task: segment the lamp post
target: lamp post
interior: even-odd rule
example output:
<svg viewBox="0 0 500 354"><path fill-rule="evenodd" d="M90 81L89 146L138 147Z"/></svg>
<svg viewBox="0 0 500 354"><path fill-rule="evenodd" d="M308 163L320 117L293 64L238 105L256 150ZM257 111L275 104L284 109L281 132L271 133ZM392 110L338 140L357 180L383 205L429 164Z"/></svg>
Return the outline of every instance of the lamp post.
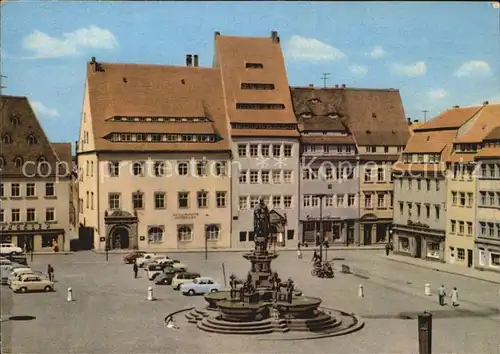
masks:
<svg viewBox="0 0 500 354"><path fill-rule="evenodd" d="M324 241L323 222L323 198L327 195L323 194L319 194L315 196L318 197L320 201L320 214L319 218L320 226L320 230L319 235L321 236L317 238L319 238L320 254L320 261L323 262L322 250L323 248Z"/></svg>

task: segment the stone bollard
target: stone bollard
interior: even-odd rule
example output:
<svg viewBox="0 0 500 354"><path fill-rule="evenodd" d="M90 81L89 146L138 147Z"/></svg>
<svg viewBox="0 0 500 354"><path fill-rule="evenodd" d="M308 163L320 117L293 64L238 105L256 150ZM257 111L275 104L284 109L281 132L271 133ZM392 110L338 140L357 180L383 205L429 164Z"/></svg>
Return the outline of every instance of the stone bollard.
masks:
<svg viewBox="0 0 500 354"><path fill-rule="evenodd" d="M358 297L362 298L363 296L364 298L364 289L362 284L359 285L358 293Z"/></svg>
<svg viewBox="0 0 500 354"><path fill-rule="evenodd" d="M70 302L74 300L73 297L72 289L70 286L67 290L67 301Z"/></svg>
<svg viewBox="0 0 500 354"><path fill-rule="evenodd" d="M425 295L427 296L431 296L431 291L430 284L426 283L428 284L425 284Z"/></svg>
<svg viewBox="0 0 500 354"><path fill-rule="evenodd" d="M148 288L148 292L147 299L148 301L152 301L154 300L153 295L153 289L150 285Z"/></svg>

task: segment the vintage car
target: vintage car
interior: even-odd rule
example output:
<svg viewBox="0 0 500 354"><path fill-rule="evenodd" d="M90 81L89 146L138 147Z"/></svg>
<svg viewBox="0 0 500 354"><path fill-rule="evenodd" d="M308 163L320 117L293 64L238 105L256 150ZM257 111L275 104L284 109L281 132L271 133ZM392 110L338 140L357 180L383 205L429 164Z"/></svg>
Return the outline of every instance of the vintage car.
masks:
<svg viewBox="0 0 500 354"><path fill-rule="evenodd" d="M176 274L185 272L186 270L175 268L168 267L164 269L163 270L163 271L159 273L153 278L156 285L171 285L173 279Z"/></svg>
<svg viewBox="0 0 500 354"><path fill-rule="evenodd" d="M144 256L145 252L143 251L134 251L130 253L129 253L124 256L123 255L123 259L126 264L130 264L135 262L136 260L137 259L143 256Z"/></svg>
<svg viewBox="0 0 500 354"><path fill-rule="evenodd" d="M54 290L54 282L48 280L45 277L33 274L24 274L19 279L15 280L10 284L10 288L15 292L19 292L24 293L30 291L44 291L48 292Z"/></svg>
<svg viewBox="0 0 500 354"><path fill-rule="evenodd" d="M161 259L159 260L155 260L149 264L160 264L166 267L169 267L174 268L187 270L187 266L185 263L181 263L179 260L165 259Z"/></svg>
<svg viewBox="0 0 500 354"><path fill-rule="evenodd" d="M9 285L15 280L19 278L21 276L27 274L31 274L40 276L44 277L43 273L39 272L40 271L35 271L29 268L17 268L11 272L8 278L7 283Z"/></svg>
<svg viewBox="0 0 500 354"><path fill-rule="evenodd" d="M153 253L154 254L144 254L144 256L136 259L136 262L139 267L144 267L148 265L153 262L155 262L159 264L164 263L171 260L170 259L169 257L164 255L157 255Z"/></svg>
<svg viewBox="0 0 500 354"><path fill-rule="evenodd" d="M145 267L146 274L149 280L154 280L154 279L157 275L162 273L164 269L165 269L169 266L167 264L151 263Z"/></svg>
<svg viewBox="0 0 500 354"><path fill-rule="evenodd" d="M171 282L172 288L175 290L179 290L182 283L189 283L193 281L195 279L201 276L199 273L193 272L183 272L179 273L176 273Z"/></svg>
<svg viewBox="0 0 500 354"><path fill-rule="evenodd" d="M189 295L191 296L197 294L203 294L211 292L217 292L223 290L224 286L216 282L212 278L206 277L199 277L188 283L184 283L180 285L180 290L183 295Z"/></svg>
<svg viewBox="0 0 500 354"><path fill-rule="evenodd" d="M0 255L15 255L23 253L23 250L19 247L11 243L1 243L0 246Z"/></svg>

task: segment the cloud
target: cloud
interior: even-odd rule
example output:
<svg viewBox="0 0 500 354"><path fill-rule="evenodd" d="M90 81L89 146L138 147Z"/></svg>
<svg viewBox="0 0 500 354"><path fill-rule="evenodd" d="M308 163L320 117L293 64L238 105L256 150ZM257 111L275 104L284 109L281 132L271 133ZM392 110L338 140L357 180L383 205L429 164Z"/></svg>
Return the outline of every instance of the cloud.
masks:
<svg viewBox="0 0 500 354"><path fill-rule="evenodd" d="M472 60L464 63L457 69L453 75L458 78L475 77L483 77L489 75L491 71L489 64L485 61L479 60Z"/></svg>
<svg viewBox="0 0 500 354"><path fill-rule="evenodd" d="M30 103L37 115L51 117L55 117L59 116L59 114L57 110L53 108L50 108L44 105L42 102L38 101L34 101Z"/></svg>
<svg viewBox="0 0 500 354"><path fill-rule="evenodd" d="M373 58L380 58L384 57L387 53L382 46L378 45L376 46L375 46L369 54L370 57Z"/></svg>
<svg viewBox="0 0 500 354"><path fill-rule="evenodd" d="M45 33L35 30L29 35L23 38L23 47L34 53L33 58L55 58L78 54L78 53L87 48L112 49L118 46L118 42L111 31L92 25L91 27L78 29L72 32L65 33L60 37L52 37Z"/></svg>
<svg viewBox="0 0 500 354"><path fill-rule="evenodd" d="M286 42L285 51L286 55L295 60L310 61L331 61L341 59L346 57L346 55L336 48L330 45L313 38L311 38L294 35Z"/></svg>
<svg viewBox="0 0 500 354"><path fill-rule="evenodd" d="M348 68L351 73L357 76L363 76L367 74L368 72L368 67L367 67L363 65L353 64L348 67Z"/></svg>
<svg viewBox="0 0 500 354"><path fill-rule="evenodd" d="M422 76L426 74L426 65L424 61L418 61L413 64L407 65L397 64L393 64L392 68L395 73L399 75L411 77L415 77Z"/></svg>
<svg viewBox="0 0 500 354"><path fill-rule="evenodd" d="M447 97L448 96L448 92L445 90L441 88L437 89L433 89L428 92L428 94L427 94L429 99L435 101L443 99Z"/></svg>

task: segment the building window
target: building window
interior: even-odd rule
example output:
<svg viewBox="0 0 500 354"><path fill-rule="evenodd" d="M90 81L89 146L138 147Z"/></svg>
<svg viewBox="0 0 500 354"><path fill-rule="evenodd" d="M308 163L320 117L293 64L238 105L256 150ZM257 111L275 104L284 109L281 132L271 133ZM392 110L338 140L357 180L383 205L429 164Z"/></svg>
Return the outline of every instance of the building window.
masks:
<svg viewBox="0 0 500 354"><path fill-rule="evenodd" d="M261 69L263 68L263 64L261 63L253 63L247 62L246 64L245 62L245 67L248 68L257 69Z"/></svg>
<svg viewBox="0 0 500 354"><path fill-rule="evenodd" d="M291 157L292 155L292 145L288 144L284 144L284 156L287 157Z"/></svg>
<svg viewBox="0 0 500 354"><path fill-rule="evenodd" d="M29 197L34 197L35 195L35 184L33 183L27 183L26 186L26 196Z"/></svg>
<svg viewBox="0 0 500 354"><path fill-rule="evenodd" d="M9 136L11 135L7 133L3 135L3 139L2 139L4 143L9 144L13 142L11 141L13 141L11 136Z"/></svg>
<svg viewBox="0 0 500 354"><path fill-rule="evenodd" d="M280 184L281 182L281 171L277 170L273 170L272 173L272 179L273 184Z"/></svg>
<svg viewBox="0 0 500 354"><path fill-rule="evenodd" d="M206 240L211 241L218 241L220 236L220 225L212 224L208 225L205 225L205 234Z"/></svg>
<svg viewBox="0 0 500 354"><path fill-rule="evenodd" d="M284 182L285 184L289 184L292 183L292 171L288 170L284 170L286 171L283 171L283 176Z"/></svg>
<svg viewBox="0 0 500 354"><path fill-rule="evenodd" d="M490 252L490 267L497 268L499 268L500 266L500 253L494 253Z"/></svg>
<svg viewBox="0 0 500 354"><path fill-rule="evenodd" d="M270 180L270 171L266 170L262 170L264 171L261 171L261 183L265 184L269 184Z"/></svg>
<svg viewBox="0 0 500 354"><path fill-rule="evenodd" d="M246 242L247 240L247 232L243 231L239 232L239 241L242 242Z"/></svg>
<svg viewBox="0 0 500 354"><path fill-rule="evenodd" d="M192 241L193 231L193 226L191 225L178 225L177 229L178 231L178 241L181 242L190 242Z"/></svg>
<svg viewBox="0 0 500 354"><path fill-rule="evenodd" d="M189 208L189 192L178 192L178 208L181 209ZM199 191L198 193L200 193ZM199 203L199 200L198 201Z"/></svg>
<svg viewBox="0 0 500 354"><path fill-rule="evenodd" d="M217 207L220 208L225 208L227 205L227 192L223 191L219 191L217 192L216 193L216 199Z"/></svg>
<svg viewBox="0 0 500 354"><path fill-rule="evenodd" d="M245 144L238 144L238 156L241 157L247 157L247 145Z"/></svg>
<svg viewBox="0 0 500 354"><path fill-rule="evenodd" d="M426 205L426 218L429 219L430 217L431 212L430 209L430 205Z"/></svg>
<svg viewBox="0 0 500 354"><path fill-rule="evenodd" d="M251 196L250 199L250 208L253 210L259 203L259 199L261 199L257 196Z"/></svg>
<svg viewBox="0 0 500 354"><path fill-rule="evenodd" d="M488 236L491 238L495 237L495 231L494 224L492 223L488 223Z"/></svg>
<svg viewBox="0 0 500 354"><path fill-rule="evenodd" d="M133 175L136 176L143 176L143 163L141 162L136 162L134 163L133 164Z"/></svg>
<svg viewBox="0 0 500 354"><path fill-rule="evenodd" d="M464 194L464 192L460 192L460 206L465 206L466 202L465 192Z"/></svg>
<svg viewBox="0 0 500 354"><path fill-rule="evenodd" d="M426 190L429 191L430 191L431 187L430 179L429 181L427 178L426 183Z"/></svg>
<svg viewBox="0 0 500 354"><path fill-rule="evenodd" d="M16 157L14 161L15 167L20 167L18 168L22 167L23 163L23 159L20 157Z"/></svg>
<svg viewBox="0 0 500 354"><path fill-rule="evenodd" d="M4 209L0 209L0 223L4 223L5 222Z"/></svg>
<svg viewBox="0 0 500 354"><path fill-rule="evenodd" d="M435 205L435 212L436 220L439 220L440 218L440 207L439 205Z"/></svg>
<svg viewBox="0 0 500 354"><path fill-rule="evenodd" d="M367 152L370 153L376 153L377 151L377 150L376 146L367 146L366 149Z"/></svg>
<svg viewBox="0 0 500 354"><path fill-rule="evenodd" d="M91 192L91 201L90 199L91 203L91 210L94 210L94 192Z"/></svg>
<svg viewBox="0 0 500 354"><path fill-rule="evenodd" d="M163 242L164 234L163 229L160 227L156 226L152 226L148 228L148 241L151 243L161 243Z"/></svg>
<svg viewBox="0 0 500 354"><path fill-rule="evenodd" d="M463 221L459 221L458 223L459 227L458 233L460 234L458 235L463 235L465 231L465 223Z"/></svg>
<svg viewBox="0 0 500 354"><path fill-rule="evenodd" d="M472 207L473 203L473 193L468 193L467 196L468 197L467 200L467 207Z"/></svg>
<svg viewBox="0 0 500 354"><path fill-rule="evenodd" d="M420 218L421 214L421 205L420 203L416 203L417 218Z"/></svg>
<svg viewBox="0 0 500 354"><path fill-rule="evenodd" d="M482 191L480 192L481 200L481 205L486 205L486 192Z"/></svg>
<svg viewBox="0 0 500 354"><path fill-rule="evenodd" d="M268 144L262 144L261 147L261 156L264 157L269 157L270 155L270 145Z"/></svg>
<svg viewBox="0 0 500 354"><path fill-rule="evenodd" d="M455 233L456 231L456 221L454 220L450 220L450 225L451 233Z"/></svg>
<svg viewBox="0 0 500 354"><path fill-rule="evenodd" d="M217 176L226 176L227 165L225 161L220 161L215 163L215 172Z"/></svg>
<svg viewBox="0 0 500 354"><path fill-rule="evenodd" d="M355 206L355 194L348 194L348 198L347 203L348 201L348 207L351 207Z"/></svg>
<svg viewBox="0 0 500 354"><path fill-rule="evenodd" d="M20 184L18 183L12 183L11 186L11 197L20 197Z"/></svg>
<svg viewBox="0 0 500 354"><path fill-rule="evenodd" d="M467 234L468 236L472 236L473 232L473 226L472 222L467 222Z"/></svg>
<svg viewBox="0 0 500 354"><path fill-rule="evenodd" d="M284 207L286 209L291 209L292 207L292 196L285 196L283 197Z"/></svg>
<svg viewBox="0 0 500 354"><path fill-rule="evenodd" d="M110 176L113 177L117 177L119 176L120 168L120 163L117 161L112 161L108 162L108 171Z"/></svg>
<svg viewBox="0 0 500 354"><path fill-rule="evenodd" d="M248 175L248 171L246 170L240 170L239 173L239 182L240 184L244 184L248 183L247 177Z"/></svg>
<svg viewBox="0 0 500 354"><path fill-rule="evenodd" d="M4 198L5 196L4 183L0 183L0 198Z"/></svg>
<svg viewBox="0 0 500 354"><path fill-rule="evenodd" d="M494 206L495 204L495 193L493 192L488 192L489 200L489 204L490 206Z"/></svg>
<svg viewBox="0 0 500 354"><path fill-rule="evenodd" d="M49 196L50 197L55 196L55 188L54 183L46 183L45 186L45 196Z"/></svg>
<svg viewBox="0 0 500 354"><path fill-rule="evenodd" d="M273 145L273 157L281 157L281 145L275 145L277 144Z"/></svg>
<svg viewBox="0 0 500 354"><path fill-rule="evenodd" d="M380 208L385 208L385 201L384 194L378 193L377 200L377 207Z"/></svg>
<svg viewBox="0 0 500 354"><path fill-rule="evenodd" d="M480 223L481 231L480 235L482 236L486 236L486 223L482 222Z"/></svg>
<svg viewBox="0 0 500 354"><path fill-rule="evenodd" d="M303 207L311 207L311 202L312 196L310 195L303 195Z"/></svg>
<svg viewBox="0 0 500 354"><path fill-rule="evenodd" d="M412 188L412 179L410 178L408 178L408 190L411 190Z"/></svg>
<svg viewBox="0 0 500 354"><path fill-rule="evenodd" d="M372 207L372 194L370 193L365 193L364 198L365 196L365 208L367 209L371 209ZM340 204L338 203L337 203L338 205Z"/></svg>
<svg viewBox="0 0 500 354"><path fill-rule="evenodd" d="M250 157L257 157L258 155L258 145L256 144L250 144Z"/></svg>
<svg viewBox="0 0 500 354"><path fill-rule="evenodd" d="M120 194L118 193L109 193L108 198L108 205L109 209L114 210L119 210L120 208Z"/></svg>
<svg viewBox="0 0 500 354"><path fill-rule="evenodd" d="M247 210L248 208L248 197L246 196L240 196L239 199L239 210Z"/></svg>
<svg viewBox="0 0 500 354"><path fill-rule="evenodd" d="M464 260L465 258L465 250L462 248L457 248L457 258L460 260Z"/></svg>
<svg viewBox="0 0 500 354"><path fill-rule="evenodd" d="M133 193L132 194L132 198L133 208L134 210L138 209L142 209L144 208L143 197L143 193L139 192L135 192Z"/></svg>
<svg viewBox="0 0 500 354"><path fill-rule="evenodd" d="M399 202L399 207L400 215L402 216L404 213L404 202Z"/></svg>
<svg viewBox="0 0 500 354"><path fill-rule="evenodd" d="M276 103L236 103L236 109L258 110L282 110L286 109L284 104Z"/></svg>
<svg viewBox="0 0 500 354"><path fill-rule="evenodd" d="M382 182L385 181L385 176L384 169L382 168L378 168L377 171L377 178L378 182Z"/></svg>
<svg viewBox="0 0 500 354"><path fill-rule="evenodd" d="M250 183L253 184L258 184L259 182L259 171L258 171L252 170L254 171L250 171Z"/></svg>
<svg viewBox="0 0 500 354"><path fill-rule="evenodd" d="M179 176L184 176L188 175L189 164L186 162L178 162L177 168Z"/></svg>
<svg viewBox="0 0 500 354"><path fill-rule="evenodd" d="M198 208L207 208L208 206L208 192L203 190L197 192L197 204Z"/></svg>
<svg viewBox="0 0 500 354"><path fill-rule="evenodd" d="M365 171L364 181L366 182L370 182L371 180L371 174L372 172L370 168L366 168Z"/></svg>
<svg viewBox="0 0 500 354"><path fill-rule="evenodd" d="M271 83L241 83L241 89L260 90L273 90L275 89L275 85Z"/></svg>
<svg viewBox="0 0 500 354"><path fill-rule="evenodd" d="M154 165L154 173L156 177L165 177L166 175L166 166L165 162L161 162L157 161Z"/></svg>
<svg viewBox="0 0 500 354"><path fill-rule="evenodd" d="M196 165L197 175L199 177L203 177L207 176L207 162L205 161L197 161Z"/></svg>
<svg viewBox="0 0 500 354"><path fill-rule="evenodd" d="M417 179L417 190L421 190L421 180L419 179Z"/></svg>
<svg viewBox="0 0 500 354"><path fill-rule="evenodd" d="M29 208L28 207L26 217L27 215L26 221L28 222L32 222L36 221L36 213L34 208Z"/></svg>
<svg viewBox="0 0 500 354"><path fill-rule="evenodd" d="M273 196L272 197L272 204L274 209L281 209L281 196L275 195Z"/></svg>
<svg viewBox="0 0 500 354"><path fill-rule="evenodd" d="M20 222L20 209L16 208L11 210L11 222Z"/></svg>
<svg viewBox="0 0 500 354"><path fill-rule="evenodd" d="M165 198L166 194L165 192L155 192L154 195L155 205L155 209L165 209L166 207L166 202Z"/></svg>

